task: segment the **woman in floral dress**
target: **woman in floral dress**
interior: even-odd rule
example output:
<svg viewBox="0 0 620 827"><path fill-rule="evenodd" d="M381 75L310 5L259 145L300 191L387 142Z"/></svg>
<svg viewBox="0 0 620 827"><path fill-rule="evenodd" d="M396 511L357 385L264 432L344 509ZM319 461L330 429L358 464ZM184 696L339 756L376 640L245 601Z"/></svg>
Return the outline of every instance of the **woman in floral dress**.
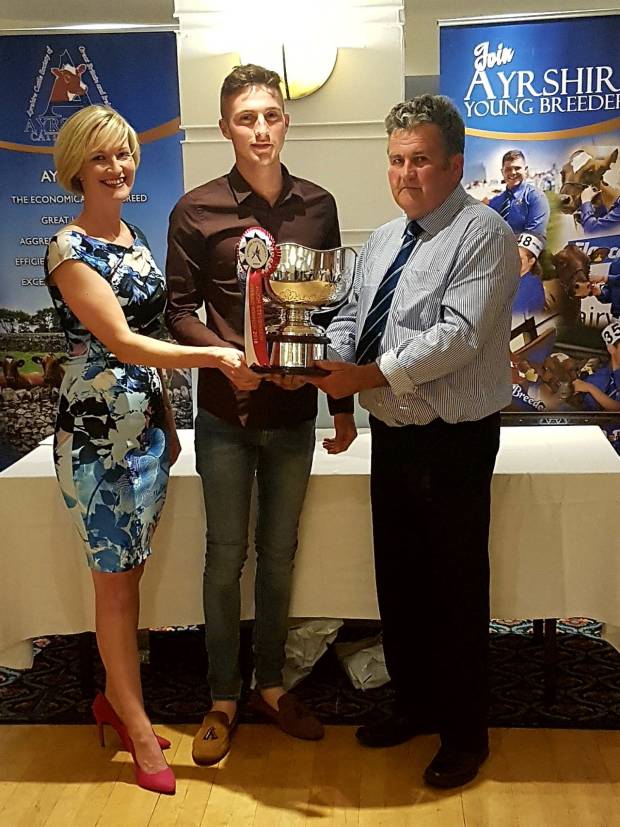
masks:
<svg viewBox="0 0 620 827"><path fill-rule="evenodd" d="M57 179L68 191L84 195L83 209L74 222L58 232L50 242L45 261L46 280L65 333L68 355L60 396L54 446L55 465L62 493L84 545L95 588L97 642L106 671L106 694L97 696L93 709L100 731L106 722L117 730L125 747L133 754L137 784L158 792L174 793L176 781L161 752L170 743L155 735L143 707L136 637L139 608L139 583L166 492L169 470L180 451L173 415L161 378L161 368L207 367L220 369L238 389L254 389L260 380L246 365L242 352L230 347L184 347L157 339L165 300L165 283L140 230L121 221L121 207L131 192L139 159L137 134L117 112L105 106L88 106L73 116L61 128L55 148Z"/></svg>

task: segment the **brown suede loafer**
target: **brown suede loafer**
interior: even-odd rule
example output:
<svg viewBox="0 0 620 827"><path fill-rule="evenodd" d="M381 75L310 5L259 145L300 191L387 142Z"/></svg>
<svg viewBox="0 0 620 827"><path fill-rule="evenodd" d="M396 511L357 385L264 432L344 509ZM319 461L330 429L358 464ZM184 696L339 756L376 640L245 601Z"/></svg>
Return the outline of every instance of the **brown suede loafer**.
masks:
<svg viewBox="0 0 620 827"><path fill-rule="evenodd" d="M211 765L220 761L230 750L232 735L237 725L238 719L236 714L231 722L225 712L219 711L211 711L205 715L201 726L193 739L192 756L195 763L201 765Z"/></svg>
<svg viewBox="0 0 620 827"><path fill-rule="evenodd" d="M304 704L294 695L290 693L286 693L279 699L277 711L266 702L258 691L254 689L248 700L248 706L254 711L261 714L275 723L286 733L294 737L306 740L321 740L324 736L324 727L308 707Z"/></svg>

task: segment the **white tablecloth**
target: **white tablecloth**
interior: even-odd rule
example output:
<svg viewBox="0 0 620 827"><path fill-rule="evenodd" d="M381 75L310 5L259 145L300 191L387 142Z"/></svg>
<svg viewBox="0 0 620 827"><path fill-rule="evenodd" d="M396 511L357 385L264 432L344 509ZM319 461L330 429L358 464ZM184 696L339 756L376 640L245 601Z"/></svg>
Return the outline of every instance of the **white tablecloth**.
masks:
<svg viewBox="0 0 620 827"><path fill-rule="evenodd" d="M620 499L620 460L597 427L504 428L494 479L491 536L492 582L492 612L495 617L547 617L590 616L620 627L620 559L615 519ZM81 548L58 489L53 470L50 440L0 474L0 664L22 668L32 663L31 637L80 632L94 629L92 585ZM374 583L369 504L369 433L362 433L346 454L328 457L319 445L327 431L318 431L312 475L301 524L291 612L292 617L378 618ZM200 481L194 469L193 431L182 432L183 454L173 469L167 501L142 586L141 627L195 624L203 621L201 584L204 550L204 511ZM243 617L252 617L252 565L248 565L242 581Z"/></svg>

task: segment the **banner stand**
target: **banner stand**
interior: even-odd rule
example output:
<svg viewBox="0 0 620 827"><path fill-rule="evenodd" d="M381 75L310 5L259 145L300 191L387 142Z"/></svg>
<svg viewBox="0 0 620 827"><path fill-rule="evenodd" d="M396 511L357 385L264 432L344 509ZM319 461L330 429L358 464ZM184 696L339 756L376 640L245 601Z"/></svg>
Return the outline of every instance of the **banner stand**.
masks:
<svg viewBox="0 0 620 827"><path fill-rule="evenodd" d="M466 124L466 141L463 186L472 196L488 204L511 226L520 245L521 278L513 309L511 340L512 402L502 419L507 424L601 424L615 448L620 451L620 342L607 340L603 333L620 315L620 57L617 47L620 29L618 12L594 12L530 14L440 21L440 91L455 102Z"/></svg>

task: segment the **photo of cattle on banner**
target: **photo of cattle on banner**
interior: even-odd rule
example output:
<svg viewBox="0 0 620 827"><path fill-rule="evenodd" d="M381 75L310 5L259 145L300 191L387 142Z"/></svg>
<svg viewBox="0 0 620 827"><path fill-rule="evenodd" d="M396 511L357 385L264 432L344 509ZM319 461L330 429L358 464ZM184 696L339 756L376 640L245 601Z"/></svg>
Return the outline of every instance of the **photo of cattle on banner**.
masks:
<svg viewBox="0 0 620 827"><path fill-rule="evenodd" d="M65 338L60 329L60 322L53 307L46 307L34 313L0 307L0 469L6 467L25 455L53 433L60 386L64 377L64 365L67 359ZM188 370L163 371L178 428L192 428L191 374Z"/></svg>
<svg viewBox="0 0 620 827"><path fill-rule="evenodd" d="M548 220L542 232L540 226L516 234L522 263L520 284L514 301L511 337L511 359L513 399L503 421L516 424L561 423L599 424L620 454L620 181L619 146L592 146L572 147L564 158L550 163L547 169L527 177L548 203ZM502 185L509 191L508 168L503 168L504 180L483 189L480 181L471 182L468 189L500 212Z"/></svg>

